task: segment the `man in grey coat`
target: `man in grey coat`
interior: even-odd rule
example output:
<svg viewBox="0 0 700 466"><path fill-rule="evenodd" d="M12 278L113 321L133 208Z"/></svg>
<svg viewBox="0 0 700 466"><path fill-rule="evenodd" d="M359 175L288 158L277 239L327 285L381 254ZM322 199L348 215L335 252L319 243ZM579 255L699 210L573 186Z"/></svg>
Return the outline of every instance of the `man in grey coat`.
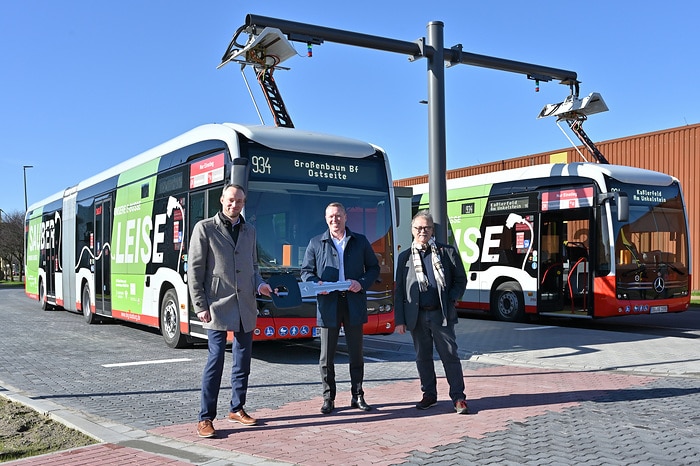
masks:
<svg viewBox="0 0 700 466"><path fill-rule="evenodd" d="M224 365L227 331L233 331L233 362L231 376L232 395L228 417L229 421L253 426L257 421L249 416L244 409L251 363L253 331L255 327L257 315L256 292L269 296L272 292L270 285L264 282L258 269L255 228L245 222L241 214L245 201L245 190L239 185L225 185L220 200L223 210L212 217L198 222L193 229L188 254L188 285L195 312L207 330L209 355L202 377L201 403L197 432L200 437L208 438L217 435L212 423L216 416L217 402Z"/></svg>
<svg viewBox="0 0 700 466"><path fill-rule="evenodd" d="M434 224L432 214L424 210L417 213L412 220L413 242L410 249L402 252L398 257L396 274L395 321L397 333L404 334L406 329L410 330L416 353L416 361L423 397L415 406L419 409L427 409L437 404L437 383L433 359L433 345L436 349L442 362L449 388L449 395L458 414L468 414L461 361L459 357L454 326L459 321L454 304L464 293L466 286L466 273L458 251L452 246L435 242L433 235Z"/></svg>

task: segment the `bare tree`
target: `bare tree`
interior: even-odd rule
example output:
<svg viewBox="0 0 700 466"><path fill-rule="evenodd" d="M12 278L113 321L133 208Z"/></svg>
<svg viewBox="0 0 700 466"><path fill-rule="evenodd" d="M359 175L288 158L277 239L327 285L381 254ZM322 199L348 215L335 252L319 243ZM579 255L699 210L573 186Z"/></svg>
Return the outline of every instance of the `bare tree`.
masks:
<svg viewBox="0 0 700 466"><path fill-rule="evenodd" d="M0 223L0 256L6 264L9 264L9 271L4 269L3 273L8 271L10 281L14 281L13 270L23 270L24 256L24 212L15 211L10 213L5 212Z"/></svg>

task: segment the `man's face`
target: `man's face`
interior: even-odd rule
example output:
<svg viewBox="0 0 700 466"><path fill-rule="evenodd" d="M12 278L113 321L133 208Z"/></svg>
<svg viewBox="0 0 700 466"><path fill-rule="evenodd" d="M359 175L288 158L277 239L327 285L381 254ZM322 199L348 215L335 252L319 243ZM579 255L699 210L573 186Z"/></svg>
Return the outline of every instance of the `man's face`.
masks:
<svg viewBox="0 0 700 466"><path fill-rule="evenodd" d="M326 221L329 228L331 235L336 236L341 236L345 233L346 215L342 209L335 206L331 206L326 209L325 217Z"/></svg>
<svg viewBox="0 0 700 466"><path fill-rule="evenodd" d="M418 217L412 221L412 234L415 242L419 244L427 244L432 236L433 232L433 225L427 218L423 217Z"/></svg>
<svg viewBox="0 0 700 466"><path fill-rule="evenodd" d="M244 191L235 187L228 187L221 196L222 212L227 216L234 219L239 216L245 203L245 196Z"/></svg>

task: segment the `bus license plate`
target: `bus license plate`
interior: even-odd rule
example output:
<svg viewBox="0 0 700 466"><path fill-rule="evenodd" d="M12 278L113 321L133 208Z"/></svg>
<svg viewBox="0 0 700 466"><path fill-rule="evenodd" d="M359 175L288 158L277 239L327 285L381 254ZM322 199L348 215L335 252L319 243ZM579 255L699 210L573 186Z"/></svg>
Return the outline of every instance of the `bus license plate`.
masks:
<svg viewBox="0 0 700 466"><path fill-rule="evenodd" d="M668 312L668 306L666 305L662 305L660 306L651 306L650 311L651 314L660 313L664 313Z"/></svg>

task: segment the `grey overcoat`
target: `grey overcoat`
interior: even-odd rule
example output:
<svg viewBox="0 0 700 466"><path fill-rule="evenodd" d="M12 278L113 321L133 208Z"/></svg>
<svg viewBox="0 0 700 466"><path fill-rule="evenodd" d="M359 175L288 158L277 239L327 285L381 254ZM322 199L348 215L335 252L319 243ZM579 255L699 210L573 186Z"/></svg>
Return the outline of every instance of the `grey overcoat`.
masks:
<svg viewBox="0 0 700 466"><path fill-rule="evenodd" d="M218 214L210 218L199 221L195 226L192 232L188 254L188 265L187 276L190 295L196 313L209 309L212 320L203 326L208 329L239 331L241 321L245 332L254 331L257 316L256 293L259 286L264 282L258 270L256 243L256 232L253 226L244 222L242 216L238 240L236 244Z"/></svg>

